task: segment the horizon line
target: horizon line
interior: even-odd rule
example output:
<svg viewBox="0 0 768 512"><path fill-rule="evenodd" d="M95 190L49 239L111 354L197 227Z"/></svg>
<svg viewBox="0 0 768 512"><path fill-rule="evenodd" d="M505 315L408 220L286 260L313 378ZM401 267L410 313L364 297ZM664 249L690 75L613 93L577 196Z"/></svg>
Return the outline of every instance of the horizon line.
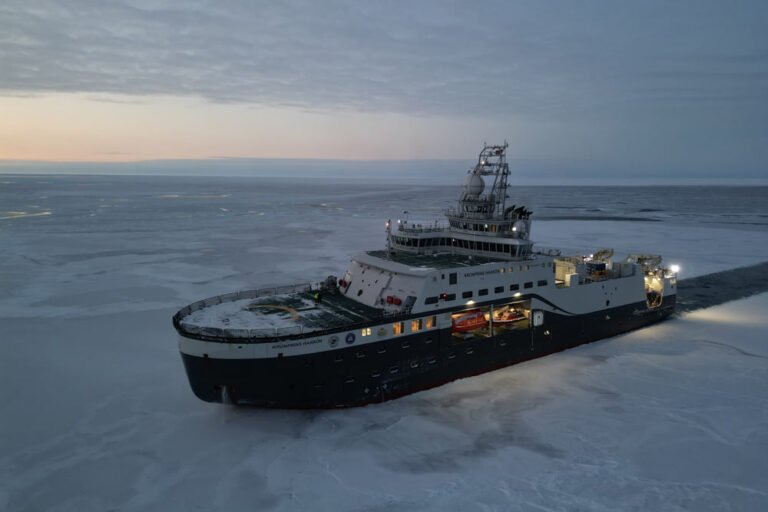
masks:
<svg viewBox="0 0 768 512"><path fill-rule="evenodd" d="M757 186L763 187L768 186L768 178L709 178L705 179L692 177L688 178L658 178L645 180L633 179L617 179L607 180L603 178L595 177L580 180L561 177L542 178L524 178L518 185L528 187L647 187L682 187L697 186L708 187L721 186L734 187ZM341 178L340 176L318 175L292 175L288 176L269 174L185 174L161 172L7 172L0 167L0 176L17 178L34 177L145 177L188 178L196 179L205 178L244 179L305 180L315 180ZM455 188L455 183L436 184L417 176L408 182L397 184L416 186L432 186ZM342 178L376 185L383 184L392 185L392 183L382 177L382 181L371 180L369 176L346 176Z"/></svg>

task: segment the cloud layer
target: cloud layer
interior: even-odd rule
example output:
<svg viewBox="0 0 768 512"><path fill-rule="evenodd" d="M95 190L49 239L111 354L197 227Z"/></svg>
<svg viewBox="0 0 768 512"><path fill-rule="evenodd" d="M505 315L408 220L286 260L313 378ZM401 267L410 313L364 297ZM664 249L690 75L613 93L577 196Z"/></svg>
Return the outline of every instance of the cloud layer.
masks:
<svg viewBox="0 0 768 512"><path fill-rule="evenodd" d="M534 113L538 115L589 114L652 106L659 108L718 107L737 108L768 103L768 48L763 21L768 13L765 2L644 2L631 5L613 2L421 2L295 1L291 2L89 1L5 1L0 8L0 89L8 94L54 91L135 94L195 95L214 101L297 106L314 109L343 109L441 115L474 114L485 116Z"/></svg>

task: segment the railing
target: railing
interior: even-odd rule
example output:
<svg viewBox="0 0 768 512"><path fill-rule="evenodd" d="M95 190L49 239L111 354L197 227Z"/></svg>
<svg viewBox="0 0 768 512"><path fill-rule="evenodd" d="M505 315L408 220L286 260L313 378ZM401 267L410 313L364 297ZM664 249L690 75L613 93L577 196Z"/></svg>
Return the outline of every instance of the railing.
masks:
<svg viewBox="0 0 768 512"><path fill-rule="evenodd" d="M560 249L543 247L536 247L533 251L534 254L539 254L545 256L553 256L557 257L562 255L562 251Z"/></svg>

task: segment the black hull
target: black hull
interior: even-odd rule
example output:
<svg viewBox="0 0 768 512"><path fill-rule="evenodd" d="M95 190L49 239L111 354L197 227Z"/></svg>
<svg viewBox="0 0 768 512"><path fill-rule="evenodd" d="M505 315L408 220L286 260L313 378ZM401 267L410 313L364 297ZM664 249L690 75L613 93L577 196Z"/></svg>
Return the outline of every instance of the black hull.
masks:
<svg viewBox="0 0 768 512"><path fill-rule="evenodd" d="M547 312L542 326L509 331L487 338L458 342L450 335L450 329L409 335L371 344L305 355L274 359L216 359L182 355L190 384L197 397L205 401L241 404L278 408L329 408L357 406L389 400L465 377L483 373L629 331L663 320L675 310L675 296L668 296L661 307L649 310L641 303L574 317Z"/></svg>

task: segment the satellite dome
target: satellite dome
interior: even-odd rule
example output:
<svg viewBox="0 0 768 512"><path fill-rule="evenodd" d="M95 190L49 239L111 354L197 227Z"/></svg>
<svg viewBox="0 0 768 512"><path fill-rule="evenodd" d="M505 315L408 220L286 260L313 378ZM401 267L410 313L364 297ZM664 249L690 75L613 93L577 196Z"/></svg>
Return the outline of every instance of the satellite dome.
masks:
<svg viewBox="0 0 768 512"><path fill-rule="evenodd" d="M471 173L467 177L464 184L465 194L472 196L479 196L483 191L485 187L485 184L481 176L478 174Z"/></svg>

